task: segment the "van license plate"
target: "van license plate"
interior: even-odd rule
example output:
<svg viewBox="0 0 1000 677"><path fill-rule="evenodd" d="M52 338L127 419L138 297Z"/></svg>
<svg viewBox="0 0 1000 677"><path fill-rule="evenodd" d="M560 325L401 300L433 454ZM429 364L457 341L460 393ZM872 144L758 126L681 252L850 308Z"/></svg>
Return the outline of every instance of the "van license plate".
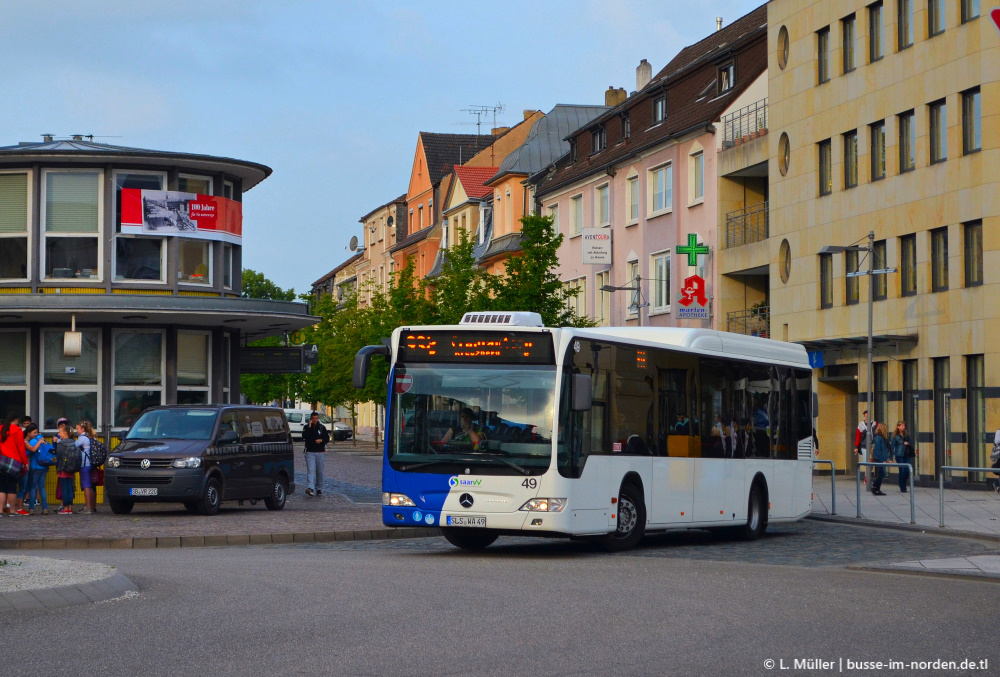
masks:
<svg viewBox="0 0 1000 677"><path fill-rule="evenodd" d="M460 516L447 516L447 526L486 527L486 517Z"/></svg>
<svg viewBox="0 0 1000 677"><path fill-rule="evenodd" d="M158 488L130 488L130 495L135 496L156 496L158 493Z"/></svg>

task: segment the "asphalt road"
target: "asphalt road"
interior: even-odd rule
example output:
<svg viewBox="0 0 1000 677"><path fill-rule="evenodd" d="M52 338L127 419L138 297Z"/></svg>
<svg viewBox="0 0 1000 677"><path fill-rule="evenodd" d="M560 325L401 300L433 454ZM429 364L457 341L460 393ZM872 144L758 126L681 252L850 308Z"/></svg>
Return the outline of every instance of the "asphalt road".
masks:
<svg viewBox="0 0 1000 677"><path fill-rule="evenodd" d="M36 611L0 619L7 629L0 645L0 674L55 675L80 673L107 675L615 675L833 675L838 669L780 670L780 660L791 669L795 659L886 661L990 659L989 673L1000 667L995 624L998 583L846 570L844 564L993 552L996 546L979 541L807 522L773 527L771 536L755 543L716 541L698 532L653 538L631 553L607 555L584 543L507 538L480 554L460 553L441 539L285 546L117 551L65 551L59 556L114 564L141 587L139 597L55 611ZM845 674L969 674L962 670L844 670Z"/></svg>

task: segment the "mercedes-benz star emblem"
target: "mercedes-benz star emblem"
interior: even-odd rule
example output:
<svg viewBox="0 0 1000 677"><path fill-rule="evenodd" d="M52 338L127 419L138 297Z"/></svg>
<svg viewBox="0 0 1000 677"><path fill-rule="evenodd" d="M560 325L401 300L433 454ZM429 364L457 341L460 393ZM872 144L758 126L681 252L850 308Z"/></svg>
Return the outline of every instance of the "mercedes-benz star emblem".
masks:
<svg viewBox="0 0 1000 677"><path fill-rule="evenodd" d="M474 503L474 500L471 494L465 493L461 495L459 500L461 505L465 508L471 508Z"/></svg>
<svg viewBox="0 0 1000 677"><path fill-rule="evenodd" d="M147 469L149 468L151 464L149 459L143 459L140 464L141 469Z"/></svg>

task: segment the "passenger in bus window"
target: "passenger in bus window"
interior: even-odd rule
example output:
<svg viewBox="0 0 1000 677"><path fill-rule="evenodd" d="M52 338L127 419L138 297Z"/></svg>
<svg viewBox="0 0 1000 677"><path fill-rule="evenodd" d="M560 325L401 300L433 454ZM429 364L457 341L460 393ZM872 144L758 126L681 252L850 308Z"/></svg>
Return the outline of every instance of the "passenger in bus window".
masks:
<svg viewBox="0 0 1000 677"><path fill-rule="evenodd" d="M673 429L674 434L683 435L691 435L691 423L687 416L683 413L677 413L676 418L677 419Z"/></svg>

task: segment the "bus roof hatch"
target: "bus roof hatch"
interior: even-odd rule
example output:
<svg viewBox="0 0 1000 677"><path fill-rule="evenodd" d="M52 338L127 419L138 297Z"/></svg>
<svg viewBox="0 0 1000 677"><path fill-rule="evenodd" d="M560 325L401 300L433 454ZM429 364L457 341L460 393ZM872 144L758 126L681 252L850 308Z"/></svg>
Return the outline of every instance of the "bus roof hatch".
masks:
<svg viewBox="0 0 1000 677"><path fill-rule="evenodd" d="M533 312L470 312L463 315L460 325L474 324L479 325L495 325L529 327L544 327L540 314Z"/></svg>

